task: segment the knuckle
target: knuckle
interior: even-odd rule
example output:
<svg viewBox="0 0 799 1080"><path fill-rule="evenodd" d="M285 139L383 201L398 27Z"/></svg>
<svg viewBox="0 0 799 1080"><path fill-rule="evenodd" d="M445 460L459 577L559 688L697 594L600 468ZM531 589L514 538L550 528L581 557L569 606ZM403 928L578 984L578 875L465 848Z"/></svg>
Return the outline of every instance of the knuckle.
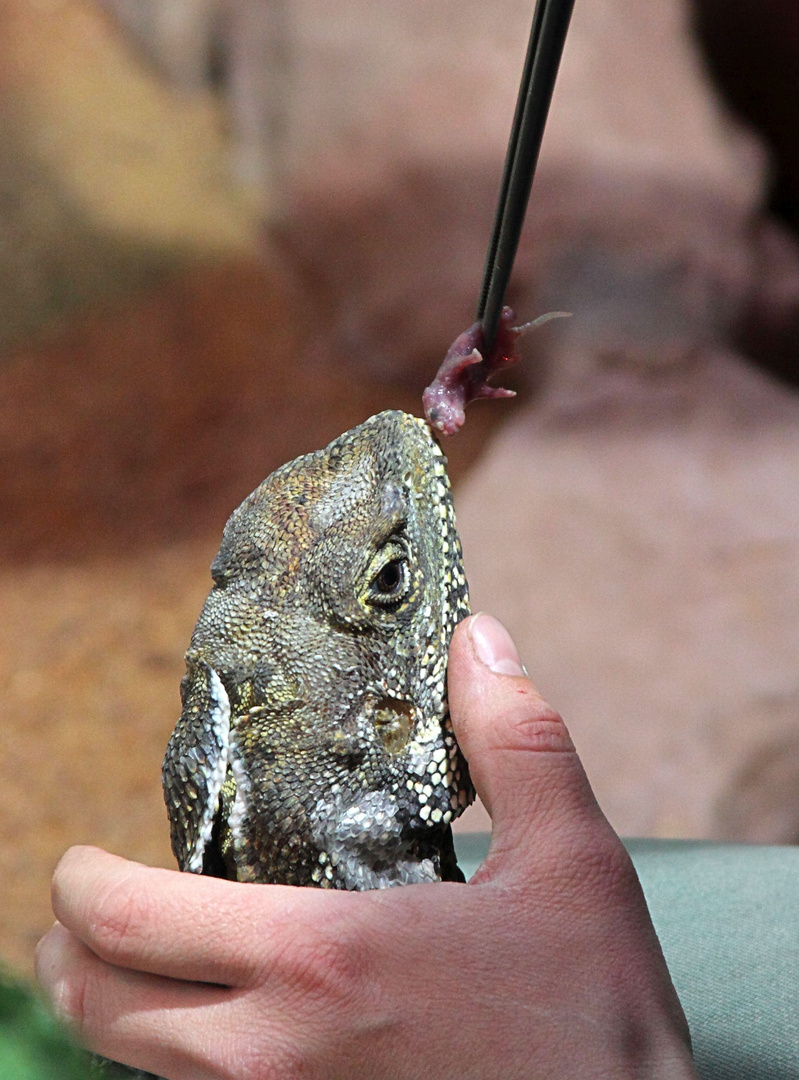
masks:
<svg viewBox="0 0 799 1080"><path fill-rule="evenodd" d="M280 952L273 959L272 972L276 961L283 984L290 992L306 1002L339 1008L351 1003L359 996L366 981L365 949L363 940L339 926L319 927L305 927L299 933L295 933L281 942Z"/></svg>
<svg viewBox="0 0 799 1080"><path fill-rule="evenodd" d="M98 956L111 962L122 963L129 958L147 920L150 904L146 893L133 887L132 883L121 880L99 894L93 904L93 916L90 923L91 947Z"/></svg>
<svg viewBox="0 0 799 1080"><path fill-rule="evenodd" d="M626 894L632 881L637 879L630 856L617 836L608 828L605 832L602 840L595 840L583 857L587 872L597 881L601 881L606 891L612 894Z"/></svg>
<svg viewBox="0 0 799 1080"><path fill-rule="evenodd" d="M597 896L623 899L628 895L632 883L637 880L629 855L615 833L608 827L579 831L573 836L572 843L563 845L567 850L567 858L562 862L561 876L568 878L576 900L594 906Z"/></svg>
<svg viewBox="0 0 799 1080"><path fill-rule="evenodd" d="M221 1080L271 1080L270 1073L263 1060L260 1045L256 1047L247 1041L219 1063L218 1070Z"/></svg>
<svg viewBox="0 0 799 1080"><path fill-rule="evenodd" d="M506 718L508 737L515 747L522 750L543 753L563 753L574 752L574 746L567 729L559 713L536 695L531 695L522 708Z"/></svg>
<svg viewBox="0 0 799 1080"><path fill-rule="evenodd" d="M84 1024L86 997L86 978L81 974L76 974L71 976L69 980L61 983L54 994L52 1004L57 1014L69 1022L79 1034L83 1032Z"/></svg>
<svg viewBox="0 0 799 1080"><path fill-rule="evenodd" d="M249 1074L249 1080L311 1080L312 1070L306 1055L299 1050L284 1043L270 1054L270 1065L265 1075L263 1058L253 1062L253 1067Z"/></svg>
<svg viewBox="0 0 799 1080"><path fill-rule="evenodd" d="M93 1033L102 1027L102 1018L99 1012L103 1001L103 995L97 984L96 974L92 973L88 967L82 966L71 973L70 977L60 986L54 1005L58 1014L64 1017L87 1047L93 1048Z"/></svg>
<svg viewBox="0 0 799 1080"><path fill-rule="evenodd" d="M282 1039L273 1031L268 1047L262 1040L254 1039L243 1040L236 1047L227 1065L221 1066L221 1074L224 1080L310 1080L312 1072L308 1058L294 1040Z"/></svg>

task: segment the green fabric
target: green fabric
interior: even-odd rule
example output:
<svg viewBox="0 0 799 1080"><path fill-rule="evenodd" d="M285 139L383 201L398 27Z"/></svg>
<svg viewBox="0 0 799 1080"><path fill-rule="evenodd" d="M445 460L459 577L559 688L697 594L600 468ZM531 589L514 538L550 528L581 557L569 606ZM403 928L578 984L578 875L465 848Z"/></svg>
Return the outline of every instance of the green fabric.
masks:
<svg viewBox="0 0 799 1080"><path fill-rule="evenodd" d="M731 845L684 841L631 840L626 843L635 864L663 950L691 1029L697 1066L703 1080L799 1080L799 848ZM476 869L488 848L487 834L463 834L456 837L456 850L467 878Z"/></svg>
<svg viewBox="0 0 799 1080"><path fill-rule="evenodd" d="M691 1026L697 1065L704 1080L796 1080L799 1076L799 848L710 844L701 842L637 841L628 842L674 982Z"/></svg>

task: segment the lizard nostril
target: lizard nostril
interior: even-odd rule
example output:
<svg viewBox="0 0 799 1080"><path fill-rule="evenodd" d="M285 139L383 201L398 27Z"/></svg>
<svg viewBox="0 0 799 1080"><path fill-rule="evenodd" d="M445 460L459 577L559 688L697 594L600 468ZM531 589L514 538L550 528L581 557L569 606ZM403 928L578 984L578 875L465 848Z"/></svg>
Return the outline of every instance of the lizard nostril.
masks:
<svg viewBox="0 0 799 1080"><path fill-rule="evenodd" d="M406 746L410 738L414 724L414 710L410 703L397 699L386 697L379 700L376 704L372 718L373 722L386 750L390 754L397 754Z"/></svg>

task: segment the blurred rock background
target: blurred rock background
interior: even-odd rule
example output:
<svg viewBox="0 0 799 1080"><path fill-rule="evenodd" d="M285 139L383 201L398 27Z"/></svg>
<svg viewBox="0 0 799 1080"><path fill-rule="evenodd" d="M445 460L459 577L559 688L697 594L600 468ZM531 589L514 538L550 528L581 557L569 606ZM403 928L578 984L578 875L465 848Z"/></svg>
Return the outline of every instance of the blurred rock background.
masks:
<svg viewBox="0 0 799 1080"><path fill-rule="evenodd" d="M35 941L49 924L48 877L67 844L90 841L139 860L172 866L159 781L161 755L177 713L182 656L209 582L207 570L229 511L273 468L386 406L419 410L419 395L450 341L471 320L533 4L346 0L3 0L0 4L0 486L0 957L26 970ZM523 318L553 306L576 313L528 340L514 405L475 405L463 434L448 444L474 604L506 620L542 690L566 716L605 811L623 834L799 841L799 520L798 473L799 247L796 240L799 19L789 1L577 0L511 296ZM464 826L486 825L476 809Z"/></svg>

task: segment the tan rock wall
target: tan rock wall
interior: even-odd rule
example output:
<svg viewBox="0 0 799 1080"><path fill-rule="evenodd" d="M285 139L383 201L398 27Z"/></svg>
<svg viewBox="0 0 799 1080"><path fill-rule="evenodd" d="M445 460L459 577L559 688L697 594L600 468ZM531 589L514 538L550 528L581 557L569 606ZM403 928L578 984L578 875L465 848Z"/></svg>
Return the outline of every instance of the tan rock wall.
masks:
<svg viewBox="0 0 799 1080"><path fill-rule="evenodd" d="M565 716L604 810L621 834L721 838L799 842L799 673L799 499L795 482L799 465L799 398L730 356L706 354L690 365L653 380L595 378L594 395L560 396L522 414L509 424L457 494L457 510L474 606L494 612L510 626L538 688Z"/></svg>

